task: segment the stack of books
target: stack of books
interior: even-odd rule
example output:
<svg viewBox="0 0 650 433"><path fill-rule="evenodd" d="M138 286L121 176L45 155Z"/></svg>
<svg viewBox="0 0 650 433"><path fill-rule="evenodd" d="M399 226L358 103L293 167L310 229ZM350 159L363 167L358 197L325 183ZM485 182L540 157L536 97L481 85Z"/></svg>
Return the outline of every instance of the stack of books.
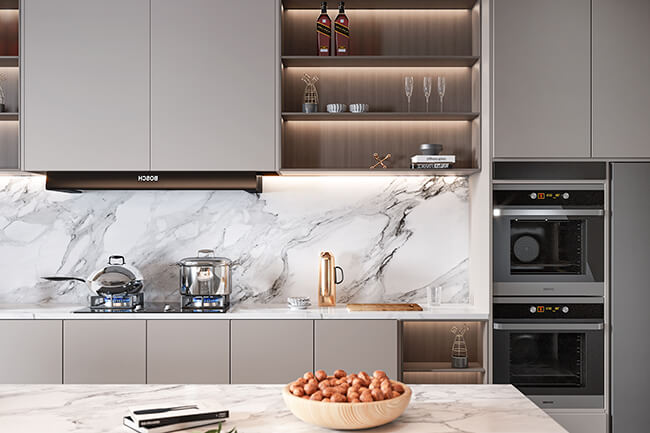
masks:
<svg viewBox="0 0 650 433"><path fill-rule="evenodd" d="M416 155L411 158L411 169L428 169L426 170L435 169L447 169L452 168L456 161L455 155Z"/></svg>
<svg viewBox="0 0 650 433"><path fill-rule="evenodd" d="M169 432L217 424L224 421L229 417L229 411L225 410L217 410L209 409L198 404L190 404L180 405L170 404L163 407L158 406L154 407L141 407L129 409L129 414L123 418L123 424L135 431L141 433L160 433Z"/></svg>

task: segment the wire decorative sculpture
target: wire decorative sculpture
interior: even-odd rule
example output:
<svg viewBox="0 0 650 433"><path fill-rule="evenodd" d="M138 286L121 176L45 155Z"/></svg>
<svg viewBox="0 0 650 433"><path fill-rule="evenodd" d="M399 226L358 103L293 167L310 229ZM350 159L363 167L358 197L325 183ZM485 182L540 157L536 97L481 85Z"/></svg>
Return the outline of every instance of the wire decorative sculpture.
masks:
<svg viewBox="0 0 650 433"><path fill-rule="evenodd" d="M468 354L467 347L464 336L466 332L470 329L465 323L461 328L454 326L450 329L451 333L455 335L452 347L452 368L467 368L468 364Z"/></svg>
<svg viewBox="0 0 650 433"><path fill-rule="evenodd" d="M302 81L306 83L306 86L304 92L304 104L319 104L319 98L317 90L315 85L319 80L319 76L311 76L305 73L302 78Z"/></svg>

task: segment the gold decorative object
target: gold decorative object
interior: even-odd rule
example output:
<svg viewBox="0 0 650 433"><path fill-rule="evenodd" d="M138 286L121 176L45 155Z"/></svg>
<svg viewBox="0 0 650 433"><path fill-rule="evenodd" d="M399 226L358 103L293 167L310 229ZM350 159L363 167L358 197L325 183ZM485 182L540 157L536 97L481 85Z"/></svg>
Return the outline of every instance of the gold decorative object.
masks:
<svg viewBox="0 0 650 433"><path fill-rule="evenodd" d="M311 76L305 73L302 78L302 81L306 83L306 86L304 92L304 96L303 111L308 113L318 111L319 98L317 90L315 85L319 80L319 76Z"/></svg>
<svg viewBox="0 0 650 433"><path fill-rule="evenodd" d="M370 165L370 169L374 169L380 166L385 169L388 168L384 163L386 161L392 157L392 156L389 152L385 157L381 158L380 157L378 153L373 153L373 156L377 163L371 166Z"/></svg>
<svg viewBox="0 0 650 433"><path fill-rule="evenodd" d="M452 368L468 368L468 356L466 343L464 338L464 334L471 329L464 323L463 326L459 328L454 326L450 329L451 333L455 335L452 347Z"/></svg>

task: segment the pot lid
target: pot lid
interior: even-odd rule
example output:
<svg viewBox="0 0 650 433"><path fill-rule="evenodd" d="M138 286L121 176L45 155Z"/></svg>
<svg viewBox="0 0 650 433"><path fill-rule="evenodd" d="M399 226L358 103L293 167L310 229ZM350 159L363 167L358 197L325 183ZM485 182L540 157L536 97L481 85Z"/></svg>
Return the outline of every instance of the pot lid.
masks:
<svg viewBox="0 0 650 433"><path fill-rule="evenodd" d="M196 257L192 257L184 258L178 261L178 264L182 266L218 266L231 265L232 261L230 259L223 257L216 257L214 250L210 249L203 249L198 251Z"/></svg>

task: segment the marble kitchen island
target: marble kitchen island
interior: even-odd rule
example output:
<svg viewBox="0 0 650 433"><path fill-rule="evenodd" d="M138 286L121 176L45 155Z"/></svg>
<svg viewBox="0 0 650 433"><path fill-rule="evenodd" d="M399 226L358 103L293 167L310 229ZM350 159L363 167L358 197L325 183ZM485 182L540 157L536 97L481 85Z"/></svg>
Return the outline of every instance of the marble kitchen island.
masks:
<svg viewBox="0 0 650 433"><path fill-rule="evenodd" d="M40 433L71 432L75 433L126 432L133 431L122 425L122 418L130 407L174 403L200 403L230 410L230 416L225 431L236 426L239 433L276 433L283 432L302 433L331 431L307 424L298 419L285 407L281 394L282 386L276 385L0 385L0 428L2 432ZM455 432L474 433L567 433L564 429L511 385L414 385L412 402L402 416L392 423L370 430L379 433L394 432L413 433ZM207 426L186 431L200 433L207 431Z"/></svg>

